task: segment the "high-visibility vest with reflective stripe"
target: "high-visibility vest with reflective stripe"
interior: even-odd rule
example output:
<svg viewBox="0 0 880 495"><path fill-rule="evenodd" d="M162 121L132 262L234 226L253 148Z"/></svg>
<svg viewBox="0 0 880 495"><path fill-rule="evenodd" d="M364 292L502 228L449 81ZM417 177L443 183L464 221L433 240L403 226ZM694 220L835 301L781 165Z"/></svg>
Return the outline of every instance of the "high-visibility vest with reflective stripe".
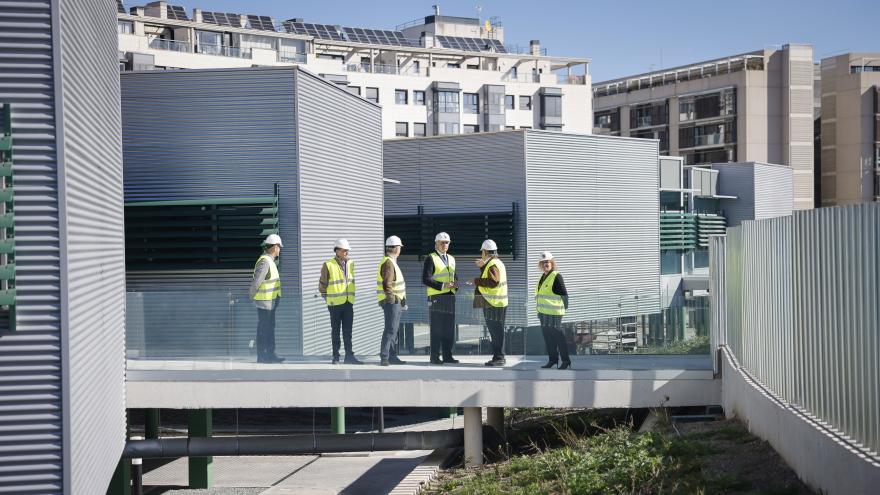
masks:
<svg viewBox="0 0 880 495"><path fill-rule="evenodd" d="M536 289L536 304L538 313L549 315L556 315L561 316L565 314L565 308L562 296L555 294L552 288L558 272L554 270L547 275L542 283L540 283Z"/></svg>
<svg viewBox="0 0 880 495"><path fill-rule="evenodd" d="M256 271L261 262L266 261L269 266L269 271L266 278L262 281L253 299L257 301L273 300L281 296L281 285L279 272L273 258L268 255L263 255L258 258L254 268L254 276L256 276Z"/></svg>
<svg viewBox="0 0 880 495"><path fill-rule="evenodd" d="M434 267L434 272L431 278L432 280L440 283L453 282L455 279L455 260L453 256L447 254L448 265L444 263L441 257L436 251L430 254ZM439 290L427 286L427 295L430 296L449 293L455 293L457 289L446 288Z"/></svg>
<svg viewBox="0 0 880 495"><path fill-rule="evenodd" d="M355 302L355 285L354 262L350 260L346 261L347 266L347 276L335 258L332 258L325 263L329 274L326 291L326 305L333 306Z"/></svg>
<svg viewBox="0 0 880 495"><path fill-rule="evenodd" d="M494 307L508 307L508 295L506 271L504 264L498 258L492 258L485 265L481 274L481 278L489 278L488 274L490 267L495 266L499 272L499 284L493 288L478 286L478 290L487 303Z"/></svg>
<svg viewBox="0 0 880 495"><path fill-rule="evenodd" d="M400 300L406 299L406 288L404 279L401 271L395 260L385 255L380 262L376 282L377 280L377 286L376 290L378 301L382 301L386 299L382 277L382 267L386 261L393 264L395 272L395 281L391 284L394 295Z"/></svg>

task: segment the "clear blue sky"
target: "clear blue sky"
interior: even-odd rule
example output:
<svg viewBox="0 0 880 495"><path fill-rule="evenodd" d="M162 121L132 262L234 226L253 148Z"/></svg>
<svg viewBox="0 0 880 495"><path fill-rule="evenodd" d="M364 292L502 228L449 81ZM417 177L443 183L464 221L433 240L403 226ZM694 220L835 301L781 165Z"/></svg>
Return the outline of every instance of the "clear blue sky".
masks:
<svg viewBox="0 0 880 495"><path fill-rule="evenodd" d="M278 21L293 17L303 18L308 22L391 29L397 24L432 14L432 4L439 2L443 15L476 16L475 4L482 5L482 17L498 16L505 26L505 43L528 45L529 39L539 39L552 55L590 58L594 82L665 67L670 67L786 43L808 43L813 45L815 59L845 51L880 51L880 0L762 0L696 0L567 1L431 0L354 1L350 0L297 1L271 0L169 0L174 4L183 5L189 12L194 6L207 10L270 15ZM127 6L135 4L130 0L124 0Z"/></svg>

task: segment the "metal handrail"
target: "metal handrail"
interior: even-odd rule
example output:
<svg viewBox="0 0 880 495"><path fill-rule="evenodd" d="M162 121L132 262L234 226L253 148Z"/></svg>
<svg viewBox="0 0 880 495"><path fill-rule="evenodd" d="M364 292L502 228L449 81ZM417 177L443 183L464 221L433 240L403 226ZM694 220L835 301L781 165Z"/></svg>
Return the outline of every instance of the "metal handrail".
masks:
<svg viewBox="0 0 880 495"><path fill-rule="evenodd" d="M249 59L252 58L252 53L250 49L238 47L221 45L195 45L195 52L200 54L220 56Z"/></svg>
<svg viewBox="0 0 880 495"><path fill-rule="evenodd" d="M154 49L173 51L179 52L192 53L193 51L193 46L191 43L183 41L169 40L161 38L154 38L149 41L149 48Z"/></svg>

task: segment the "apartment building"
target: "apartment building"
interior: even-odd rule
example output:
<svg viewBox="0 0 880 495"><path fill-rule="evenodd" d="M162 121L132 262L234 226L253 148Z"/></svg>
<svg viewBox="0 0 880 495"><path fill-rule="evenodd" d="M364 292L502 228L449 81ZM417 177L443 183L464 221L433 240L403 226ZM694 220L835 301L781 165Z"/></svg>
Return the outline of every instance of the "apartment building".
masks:
<svg viewBox="0 0 880 495"><path fill-rule="evenodd" d="M777 163L792 166L794 177L794 202L796 210L814 207L813 107L814 84L811 46L790 44L777 48L768 48L738 55L596 83L593 87L594 133L658 139L662 153L683 157L685 165L698 165L722 162L752 162Z"/></svg>
<svg viewBox="0 0 880 495"><path fill-rule="evenodd" d="M821 206L841 205L864 202L880 201L880 52L868 53L848 53L821 59L821 150L820 154Z"/></svg>
<svg viewBox="0 0 880 495"><path fill-rule="evenodd" d="M416 137L520 129L541 129L590 134L592 111L588 59L549 56L538 40L531 40L527 49L504 44L504 27L499 21L441 15L437 6L434 14L387 30L311 23L296 17L279 22L268 16L211 12L196 8L190 14L184 8L161 1L128 9L118 0L120 70L185 69L299 65L383 107L383 137Z"/></svg>

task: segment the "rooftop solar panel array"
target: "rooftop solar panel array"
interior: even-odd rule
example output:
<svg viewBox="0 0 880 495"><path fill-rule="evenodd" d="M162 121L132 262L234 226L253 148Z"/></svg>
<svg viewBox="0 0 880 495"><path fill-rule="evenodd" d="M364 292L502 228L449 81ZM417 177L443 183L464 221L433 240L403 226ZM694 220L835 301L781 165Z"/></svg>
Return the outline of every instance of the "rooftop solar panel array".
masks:
<svg viewBox="0 0 880 495"><path fill-rule="evenodd" d="M268 31L276 31L274 21L271 17L265 16L247 15L248 24L251 29L254 29Z"/></svg>
<svg viewBox="0 0 880 495"><path fill-rule="evenodd" d="M121 0L116 0L117 8L117 12L120 13L125 14L127 13Z"/></svg>
<svg viewBox="0 0 880 495"><path fill-rule="evenodd" d="M240 14L216 12L203 12L202 14L203 22L222 26L241 27L241 19Z"/></svg>
<svg viewBox="0 0 880 495"><path fill-rule="evenodd" d="M169 19L179 20L184 21L188 21L189 19L183 7L179 6L167 5L166 8L166 17Z"/></svg>
<svg viewBox="0 0 880 495"><path fill-rule="evenodd" d="M406 38L402 32L398 31L367 29L369 28L360 28L344 27L344 32L348 40L352 42L371 44L412 47L420 47L420 41Z"/></svg>
<svg viewBox="0 0 880 495"><path fill-rule="evenodd" d="M476 52L487 52L506 53L506 50L501 42L495 39L477 38L473 38L437 35L436 39L442 47L456 50Z"/></svg>
<svg viewBox="0 0 880 495"><path fill-rule="evenodd" d="M311 36L320 39L327 40L346 41L339 32L336 26L331 25L319 24L305 23L288 20L283 23L284 28L288 33Z"/></svg>

